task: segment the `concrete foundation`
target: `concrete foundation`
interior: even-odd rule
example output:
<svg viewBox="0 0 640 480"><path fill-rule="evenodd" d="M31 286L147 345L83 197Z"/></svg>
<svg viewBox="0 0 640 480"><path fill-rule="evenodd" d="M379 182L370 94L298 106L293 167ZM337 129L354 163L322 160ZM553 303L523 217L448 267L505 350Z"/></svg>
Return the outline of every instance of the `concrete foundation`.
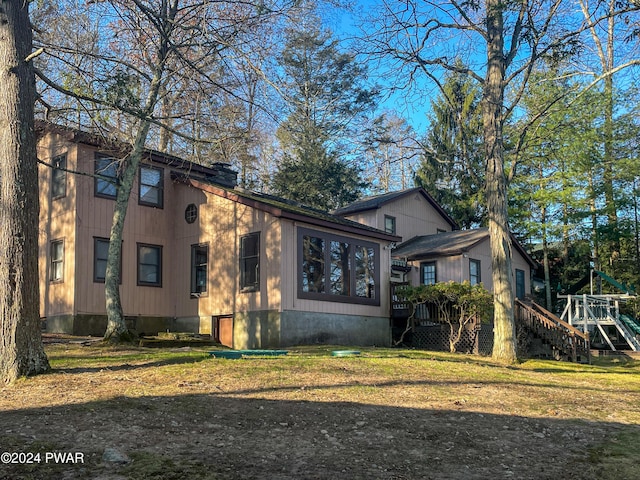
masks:
<svg viewBox="0 0 640 480"><path fill-rule="evenodd" d="M293 311L261 311L237 313L229 318L229 325L223 324L233 339L233 349L265 349L310 344L326 344L352 346L389 346L391 342L391 332L389 319L384 317L369 317ZM161 332L178 332L208 334L213 334L213 317L185 317L181 318L161 317L130 316L125 318L129 327L140 334L155 335ZM62 333L83 336L87 335L102 336L106 330L107 320L106 315L60 315L44 319L45 331L51 333Z"/></svg>
<svg viewBox="0 0 640 480"><path fill-rule="evenodd" d="M385 317L370 317L289 311L282 312L269 311L236 314L234 318L234 349L241 349L277 348L296 345L321 344L364 346L389 346L391 342L391 333L389 319Z"/></svg>

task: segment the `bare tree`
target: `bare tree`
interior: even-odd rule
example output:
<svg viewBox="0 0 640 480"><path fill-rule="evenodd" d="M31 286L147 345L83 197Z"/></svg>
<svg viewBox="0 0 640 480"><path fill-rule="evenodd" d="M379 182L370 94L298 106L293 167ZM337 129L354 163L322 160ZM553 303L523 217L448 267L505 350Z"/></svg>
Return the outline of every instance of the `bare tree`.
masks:
<svg viewBox="0 0 640 480"><path fill-rule="evenodd" d="M116 341L129 338L121 304L119 286L122 236L129 198L137 171L146 149L150 132L157 132L163 146L169 145L168 134L189 145L200 141L198 108L177 112L168 108L166 100L172 92L194 91L202 106L217 91L233 96L238 95L219 75L222 59L228 56L242 57L247 50L256 26L281 14L288 1L211 2L196 0L105 0L79 5L75 2L59 2L60 13L74 16L73 7L87 9L76 15L87 29L84 45L76 41L67 44L59 35L49 36L44 31L40 40L48 55L48 65L56 77L39 70L39 78L51 89L74 99L78 107L77 117L80 121L127 145L126 153L118 158L116 195L105 280L106 306L108 321L104 339Z"/></svg>
<svg viewBox="0 0 640 480"><path fill-rule="evenodd" d="M27 2L20 0L1 0L0 5L0 283L0 380L10 382L21 376L41 373L50 369L41 339L39 312L38 234L39 205L38 200L38 180L34 126L35 83L32 62L32 34Z"/></svg>
<svg viewBox="0 0 640 480"><path fill-rule="evenodd" d="M519 2L504 2L500 0L429 2L414 0L399 2L381 0L381 10L372 14L366 40L366 51L379 59L395 73L394 80L397 86L405 85L420 93L424 93L428 82L442 90L442 80L446 71L471 76L481 88L486 168L485 180L488 221L491 240L493 281L495 296L494 320L495 330L493 358L509 363L516 361L516 343L514 323L514 294L507 200L508 177L516 172L516 163L507 166L503 133L504 125L517 108L535 65L541 60L552 62L576 52L579 36L586 28L580 16L570 11L568 3L561 0L526 0ZM596 24L621 11L603 13L601 17L591 19Z"/></svg>

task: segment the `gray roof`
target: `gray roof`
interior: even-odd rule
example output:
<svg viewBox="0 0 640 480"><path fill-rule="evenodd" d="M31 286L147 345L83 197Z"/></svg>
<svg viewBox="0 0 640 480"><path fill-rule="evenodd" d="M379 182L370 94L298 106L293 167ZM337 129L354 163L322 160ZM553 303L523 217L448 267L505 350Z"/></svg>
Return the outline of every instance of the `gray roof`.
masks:
<svg viewBox="0 0 640 480"><path fill-rule="evenodd" d="M400 258L408 260L417 260L447 256L459 255L469 251L470 249L483 242L489 240L490 236L487 228L480 228L469 230L459 230L455 231L423 236L417 236L407 241L400 244L393 250L391 254L393 258ZM536 263L512 234L511 236L513 247L518 251L532 268L536 268Z"/></svg>
<svg viewBox="0 0 640 480"><path fill-rule="evenodd" d="M274 216L333 229L339 231L367 236L390 242L397 242L401 237L386 232L375 228L334 215L324 211L312 208L294 201L266 194L251 191L239 188L230 188L198 177L173 174L172 180L182 182L224 198L268 212Z"/></svg>
<svg viewBox="0 0 640 480"><path fill-rule="evenodd" d="M392 257L397 258L405 258L408 260L415 260L429 257L458 255L469 250L476 245L484 241L489 239L489 233L487 228L467 230L459 230L455 231L423 236L417 236L399 245L392 252Z"/></svg>
<svg viewBox="0 0 640 480"><path fill-rule="evenodd" d="M399 198L416 193L421 194L439 213L447 222L451 225L452 229L459 229L458 225L444 210L428 192L423 187L420 187L391 192L378 195L365 197L346 206L333 211L334 215L345 216L365 211L377 209L388 203Z"/></svg>

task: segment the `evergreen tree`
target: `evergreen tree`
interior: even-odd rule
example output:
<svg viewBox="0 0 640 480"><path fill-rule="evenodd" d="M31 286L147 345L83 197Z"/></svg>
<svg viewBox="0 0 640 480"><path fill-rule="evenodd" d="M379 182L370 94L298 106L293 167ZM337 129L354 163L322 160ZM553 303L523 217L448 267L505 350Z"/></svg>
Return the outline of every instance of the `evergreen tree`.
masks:
<svg viewBox="0 0 640 480"><path fill-rule="evenodd" d="M432 111L421 163L416 173L416 184L425 188L464 229L477 227L486 223L486 203L484 197L484 155L482 138L482 113L480 109L481 92L473 80L468 77L456 73L448 74L443 84L443 88L436 100L432 102Z"/></svg>
<svg viewBox="0 0 640 480"><path fill-rule="evenodd" d="M286 97L288 108L285 120L280 124L277 135L282 151L282 160L270 186L274 192L287 198L303 202L320 209L334 209L356 199L365 184L361 179L359 168L354 165L357 160L353 139L357 134L356 125L373 106L376 92L363 86L366 72L355 60L353 55L339 50L337 41L331 38L331 34L313 26L314 21L302 22L301 29L291 31L282 54L281 64L286 76Z"/></svg>

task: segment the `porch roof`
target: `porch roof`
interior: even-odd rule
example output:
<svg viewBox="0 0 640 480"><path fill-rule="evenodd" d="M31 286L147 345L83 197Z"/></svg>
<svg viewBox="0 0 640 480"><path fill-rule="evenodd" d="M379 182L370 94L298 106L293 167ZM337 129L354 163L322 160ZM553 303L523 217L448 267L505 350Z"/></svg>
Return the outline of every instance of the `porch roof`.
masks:
<svg viewBox="0 0 640 480"><path fill-rule="evenodd" d="M458 255L468 251L473 247L489 238L489 234L487 229L478 229L474 230L459 230L430 235L421 236L417 236L397 246L392 252L392 258L405 258L408 260L417 260L432 257Z"/></svg>
<svg viewBox="0 0 640 480"><path fill-rule="evenodd" d="M487 228L481 228L469 230L459 230L455 231L423 236L417 236L397 246L392 252L392 258L401 258L409 261L446 256L461 255L482 242L490 240L489 232ZM535 269L536 263L517 240L513 235L511 235L512 245L518 251L531 267Z"/></svg>

